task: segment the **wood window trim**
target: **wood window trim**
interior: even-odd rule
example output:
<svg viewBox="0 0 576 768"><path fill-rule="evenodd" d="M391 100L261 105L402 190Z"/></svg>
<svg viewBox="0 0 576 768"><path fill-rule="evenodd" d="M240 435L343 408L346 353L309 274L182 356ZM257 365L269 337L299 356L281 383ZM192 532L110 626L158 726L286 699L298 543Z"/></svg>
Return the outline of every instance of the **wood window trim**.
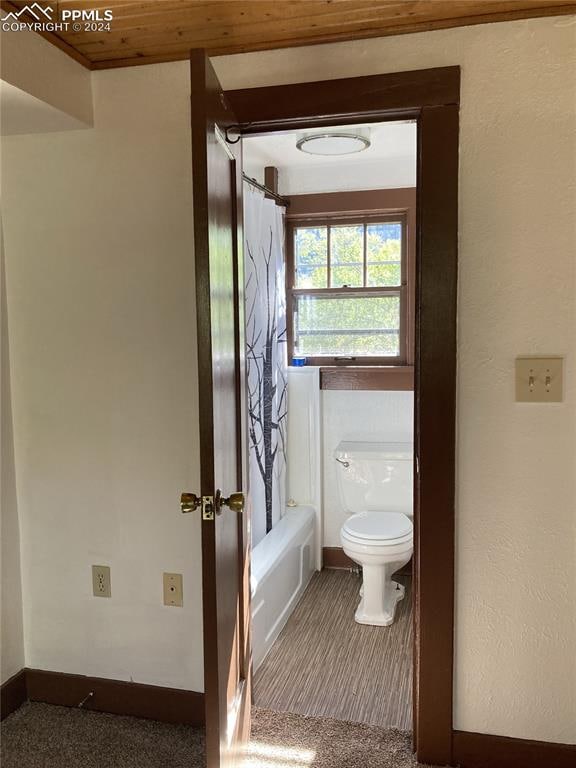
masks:
<svg viewBox="0 0 576 768"><path fill-rule="evenodd" d="M398 360L391 358L374 358L358 361L355 365L348 362L329 362L322 358L310 358L309 363L321 367L320 389L364 390L414 390L414 347L416 220L416 188L398 188L295 195L290 196L290 207L286 217L287 260L286 283L288 330L287 335L289 360L293 351L293 289L291 278L294 274L293 229L296 224L351 223L373 219L403 220L403 241L402 312L404 331L402 342L402 354Z"/></svg>
<svg viewBox="0 0 576 768"><path fill-rule="evenodd" d="M325 390L359 390L398 391L414 391L414 367L409 365L401 366L373 366L369 367L353 366L329 367L325 366L320 368L320 389Z"/></svg>

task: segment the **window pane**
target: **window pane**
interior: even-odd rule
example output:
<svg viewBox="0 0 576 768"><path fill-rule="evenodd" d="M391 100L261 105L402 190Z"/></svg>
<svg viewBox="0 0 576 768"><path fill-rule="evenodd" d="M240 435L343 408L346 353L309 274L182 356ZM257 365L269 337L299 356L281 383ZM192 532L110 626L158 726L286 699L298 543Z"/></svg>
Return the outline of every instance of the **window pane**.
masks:
<svg viewBox="0 0 576 768"><path fill-rule="evenodd" d="M363 263L364 259L364 227L360 225L344 226L331 226L330 234L331 287L360 287L364 285Z"/></svg>
<svg viewBox="0 0 576 768"><path fill-rule="evenodd" d="M300 355L309 356L398 356L400 352L399 334L400 324L400 299L398 295L386 296L356 297L340 296L336 297L308 296L296 296L295 335L295 352Z"/></svg>
<svg viewBox="0 0 576 768"><path fill-rule="evenodd" d="M367 286L396 286L401 284L402 225L398 222L384 222L386 223L371 224L367 225Z"/></svg>
<svg viewBox="0 0 576 768"><path fill-rule="evenodd" d="M301 288L327 288L327 226L318 227L303 227L295 229L294 241L295 263L295 286Z"/></svg>

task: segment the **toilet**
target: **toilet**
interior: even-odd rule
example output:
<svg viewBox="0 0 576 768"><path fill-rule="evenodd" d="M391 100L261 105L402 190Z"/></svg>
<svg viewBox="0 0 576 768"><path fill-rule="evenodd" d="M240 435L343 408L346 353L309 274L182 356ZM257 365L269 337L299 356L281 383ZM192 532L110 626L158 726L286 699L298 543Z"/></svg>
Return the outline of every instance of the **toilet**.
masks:
<svg viewBox="0 0 576 768"><path fill-rule="evenodd" d="M391 575L409 562L413 552L413 443L344 442L337 446L334 456L338 464L338 485L341 501L349 516L339 532L344 553L362 567L361 599L355 614L356 623L388 627L393 622L397 603L404 597L404 586L392 580Z"/></svg>

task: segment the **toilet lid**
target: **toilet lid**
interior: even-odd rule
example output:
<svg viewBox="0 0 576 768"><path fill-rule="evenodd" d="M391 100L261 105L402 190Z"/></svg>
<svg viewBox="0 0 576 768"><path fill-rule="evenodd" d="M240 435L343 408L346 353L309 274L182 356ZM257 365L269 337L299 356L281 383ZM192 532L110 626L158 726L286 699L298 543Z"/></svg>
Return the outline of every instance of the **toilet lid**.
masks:
<svg viewBox="0 0 576 768"><path fill-rule="evenodd" d="M404 513L367 511L351 516L343 526L343 530L356 538L374 540L397 540L412 534L413 528L411 520Z"/></svg>

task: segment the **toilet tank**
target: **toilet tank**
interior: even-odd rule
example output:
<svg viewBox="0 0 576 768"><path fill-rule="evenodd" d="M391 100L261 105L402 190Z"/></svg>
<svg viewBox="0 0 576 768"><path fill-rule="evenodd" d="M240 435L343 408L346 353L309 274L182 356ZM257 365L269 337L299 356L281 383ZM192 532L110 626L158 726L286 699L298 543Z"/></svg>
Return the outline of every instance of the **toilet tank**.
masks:
<svg viewBox="0 0 576 768"><path fill-rule="evenodd" d="M345 509L351 514L363 511L387 511L401 512L411 517L413 513L413 442L395 443L342 441L336 448L334 456L338 464L337 471L340 498Z"/></svg>

